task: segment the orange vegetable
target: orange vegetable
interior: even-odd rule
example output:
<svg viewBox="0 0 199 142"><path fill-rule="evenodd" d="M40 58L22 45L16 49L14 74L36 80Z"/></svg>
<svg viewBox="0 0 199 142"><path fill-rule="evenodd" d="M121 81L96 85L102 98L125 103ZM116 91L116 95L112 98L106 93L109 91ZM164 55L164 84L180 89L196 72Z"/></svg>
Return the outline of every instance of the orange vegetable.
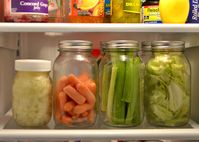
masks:
<svg viewBox="0 0 199 142"><path fill-rule="evenodd" d="M73 111L72 110L75 106L76 105L74 101L69 101L71 102L66 102L64 106L64 110L67 112Z"/></svg>
<svg viewBox="0 0 199 142"><path fill-rule="evenodd" d="M67 81L69 85L70 84L72 86L74 86L79 83L81 82L74 74L70 74L68 77Z"/></svg>
<svg viewBox="0 0 199 142"><path fill-rule="evenodd" d="M89 80L89 75L87 73L83 73L79 76L78 75L78 79L82 82L86 82L85 81Z"/></svg>
<svg viewBox="0 0 199 142"><path fill-rule="evenodd" d="M70 85L69 85L64 88L64 92L74 101L78 104L84 104L86 100L84 96L80 95L80 93L79 92L74 89L76 88L74 88Z"/></svg>
<svg viewBox="0 0 199 142"><path fill-rule="evenodd" d="M86 100L88 103L89 104L93 107L94 107L96 100L95 95L93 95L93 94L84 84L80 83L76 86L77 90L81 93L80 94L86 98Z"/></svg>
<svg viewBox="0 0 199 142"><path fill-rule="evenodd" d="M62 123L63 123L68 125L72 123L72 118L70 116L66 115L65 114L62 118Z"/></svg>
<svg viewBox="0 0 199 142"><path fill-rule="evenodd" d="M58 108L59 112L60 110L61 116L64 112L64 106L67 100L67 97L65 93L61 91L58 95L58 101L57 99L58 105L59 110Z"/></svg>
<svg viewBox="0 0 199 142"><path fill-rule="evenodd" d="M96 86L95 82L91 80L87 80L85 83L85 84L91 92L95 95L96 93Z"/></svg>
<svg viewBox="0 0 199 142"><path fill-rule="evenodd" d="M73 110L73 113L76 114L81 114L87 111L92 109L93 107L89 104L85 103L85 104L75 106Z"/></svg>
<svg viewBox="0 0 199 142"><path fill-rule="evenodd" d="M94 123L96 115L95 111L94 110L90 110L88 116L88 122L90 123Z"/></svg>
<svg viewBox="0 0 199 142"><path fill-rule="evenodd" d="M67 84L67 76L62 76L57 83L56 89L56 93L58 93L62 91L63 91L63 89Z"/></svg>
<svg viewBox="0 0 199 142"><path fill-rule="evenodd" d="M89 114L88 111L85 112L80 115L83 117L89 116L87 115Z"/></svg>

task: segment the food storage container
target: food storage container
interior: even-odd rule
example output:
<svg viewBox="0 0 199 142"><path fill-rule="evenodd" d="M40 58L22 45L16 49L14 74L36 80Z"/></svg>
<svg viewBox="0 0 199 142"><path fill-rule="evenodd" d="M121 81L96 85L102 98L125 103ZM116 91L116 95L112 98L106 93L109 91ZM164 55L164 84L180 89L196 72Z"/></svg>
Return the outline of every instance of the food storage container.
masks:
<svg viewBox="0 0 199 142"><path fill-rule="evenodd" d="M146 63L147 63L147 62L152 56L151 45L151 41L143 41L141 45L140 56L143 62Z"/></svg>
<svg viewBox="0 0 199 142"><path fill-rule="evenodd" d="M76 40L67 40L59 42L59 54L55 61L54 66L54 85L53 83L54 89L54 117L57 127L75 127L77 128L94 126L96 119L96 113L97 105L96 107L97 97L97 87L98 69L96 59L92 57L91 52L92 48L92 44L90 41Z"/></svg>
<svg viewBox="0 0 199 142"><path fill-rule="evenodd" d="M112 0L111 7L112 12L111 15L111 23L140 23L140 19L141 5L141 1L139 0Z"/></svg>
<svg viewBox="0 0 199 142"><path fill-rule="evenodd" d="M143 111L142 106L143 106L142 102L143 90L142 92L143 86L143 65L138 55L138 42L129 40L114 40L107 42L104 50L105 54L102 59L100 65L100 76L99 74L100 82L100 108L102 117L101 118L105 125L110 126L122 127L131 126L135 126L139 125L142 121Z"/></svg>
<svg viewBox="0 0 199 142"><path fill-rule="evenodd" d="M75 0L68 0L69 10L69 22L74 23L103 23L104 17L104 0L83 0L79 1Z"/></svg>
<svg viewBox="0 0 199 142"><path fill-rule="evenodd" d="M190 67L189 63L184 55L185 44L181 41L156 41L152 43L152 48L153 56L148 62L146 66L145 83L145 104L146 114L148 122L152 125L163 126L170 126L172 127L177 126L181 126L187 124L190 116L190 94L191 96L190 87Z"/></svg>
<svg viewBox="0 0 199 142"><path fill-rule="evenodd" d="M7 22L47 22L48 20L48 0L4 0L4 20Z"/></svg>
<svg viewBox="0 0 199 142"><path fill-rule="evenodd" d="M66 0L48 0L48 10L49 18L48 22L52 22L59 23L67 21L69 19L66 17L66 13L68 9L68 5L66 5Z"/></svg>
<svg viewBox="0 0 199 142"><path fill-rule="evenodd" d="M52 91L51 81L49 75L49 73L51 69L51 61L45 60L16 60L15 62L15 66L16 74L13 86L13 92L12 107L13 115L14 119L18 125L22 126L31 127L41 126L45 125L50 121L52 112L52 96L51 89Z"/></svg>

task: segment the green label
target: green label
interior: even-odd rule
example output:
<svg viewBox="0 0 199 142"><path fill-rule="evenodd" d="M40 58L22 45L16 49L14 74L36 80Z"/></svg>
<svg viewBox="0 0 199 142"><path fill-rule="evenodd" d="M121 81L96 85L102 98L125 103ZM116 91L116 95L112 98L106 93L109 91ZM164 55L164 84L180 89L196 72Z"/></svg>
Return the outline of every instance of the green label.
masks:
<svg viewBox="0 0 199 142"><path fill-rule="evenodd" d="M124 0L123 6L123 10L126 12L136 13L140 13L141 7L141 1L139 0Z"/></svg>

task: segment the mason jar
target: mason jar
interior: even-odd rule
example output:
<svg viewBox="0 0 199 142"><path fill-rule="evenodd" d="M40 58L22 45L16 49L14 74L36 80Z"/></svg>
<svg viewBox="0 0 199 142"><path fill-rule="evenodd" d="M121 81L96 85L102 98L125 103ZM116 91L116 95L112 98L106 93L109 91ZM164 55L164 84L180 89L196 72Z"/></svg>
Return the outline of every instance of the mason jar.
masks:
<svg viewBox="0 0 199 142"><path fill-rule="evenodd" d="M152 44L152 49L153 55L146 65L145 84L145 106L146 114L148 122L152 125L161 126L168 126L172 127L177 126L182 126L188 123L190 115L190 97L191 93L190 88L190 65L184 54L185 47L185 43L181 41L153 41Z"/></svg>
<svg viewBox="0 0 199 142"><path fill-rule="evenodd" d="M129 40L114 40L106 43L103 50L105 55L103 57L100 64L100 76L99 74L100 82L100 108L102 117L101 118L105 125L118 127L135 126L139 125L142 121L143 116L142 99L143 95L142 91L143 87L143 64L140 59L138 55L138 42Z"/></svg>
<svg viewBox="0 0 199 142"><path fill-rule="evenodd" d="M96 106L97 98L97 89L98 67L96 61L96 59L92 57L91 52L92 48L92 44L90 41L78 40L67 40L59 42L59 54L55 61L53 69L54 71L53 75L54 75L53 85L54 87L54 117L57 127L87 127L94 126L96 119L96 114L97 104Z"/></svg>
<svg viewBox="0 0 199 142"><path fill-rule="evenodd" d="M152 41L143 41L141 45L140 56L143 62L146 64L151 57L152 57L151 42Z"/></svg>
<svg viewBox="0 0 199 142"><path fill-rule="evenodd" d="M52 112L52 97L51 92L52 88L51 81L49 75L50 70L51 72L51 61L45 60L16 60L15 63L15 67L16 73L13 86L13 87L12 110L14 119L18 125L28 127L35 127L47 125L51 118Z"/></svg>

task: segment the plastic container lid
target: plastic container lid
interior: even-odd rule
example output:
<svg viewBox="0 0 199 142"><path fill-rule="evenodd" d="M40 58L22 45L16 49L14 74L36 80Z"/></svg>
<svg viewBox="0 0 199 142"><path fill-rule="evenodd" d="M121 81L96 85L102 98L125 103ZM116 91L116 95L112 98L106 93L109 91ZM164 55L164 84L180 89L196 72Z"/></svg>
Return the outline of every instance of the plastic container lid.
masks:
<svg viewBox="0 0 199 142"><path fill-rule="evenodd" d="M21 59L19 60L15 60L15 70L18 71L29 71L42 72L51 71L51 61L47 60L39 60L25 59Z"/></svg>

